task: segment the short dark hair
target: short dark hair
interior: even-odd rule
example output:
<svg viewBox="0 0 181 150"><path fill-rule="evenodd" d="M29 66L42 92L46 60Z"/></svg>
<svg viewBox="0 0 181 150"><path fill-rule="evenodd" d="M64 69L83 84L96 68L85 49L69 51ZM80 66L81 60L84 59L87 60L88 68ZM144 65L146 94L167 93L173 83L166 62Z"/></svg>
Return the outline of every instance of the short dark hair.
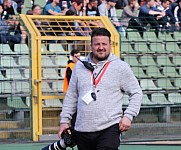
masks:
<svg viewBox="0 0 181 150"><path fill-rule="evenodd" d="M32 6L32 10L33 10L37 7L40 7L41 9L41 6L37 4L36 4Z"/></svg>
<svg viewBox="0 0 181 150"><path fill-rule="evenodd" d="M65 15L67 16L71 16L76 15L74 11L70 9L66 11Z"/></svg>
<svg viewBox="0 0 181 150"><path fill-rule="evenodd" d="M107 36L109 39L109 41L111 37L111 33L105 28L97 28L93 30L91 36L91 42L92 42L93 37L98 36Z"/></svg>
<svg viewBox="0 0 181 150"><path fill-rule="evenodd" d="M75 56L73 55L80 53L80 51L76 49L73 49L70 54L71 56Z"/></svg>
<svg viewBox="0 0 181 150"><path fill-rule="evenodd" d="M31 10L27 10L26 13L26 15L33 15L33 11Z"/></svg>

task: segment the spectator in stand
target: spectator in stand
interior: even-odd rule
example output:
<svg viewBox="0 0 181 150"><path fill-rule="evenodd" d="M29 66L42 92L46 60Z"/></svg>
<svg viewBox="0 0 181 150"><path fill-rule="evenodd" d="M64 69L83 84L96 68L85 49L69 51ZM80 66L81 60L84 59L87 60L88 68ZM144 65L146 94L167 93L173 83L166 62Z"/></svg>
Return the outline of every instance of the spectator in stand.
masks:
<svg viewBox="0 0 181 150"><path fill-rule="evenodd" d="M99 9L100 16L108 16L119 33L120 32L125 32L125 31L119 20L118 20L115 6L118 0L108 0L104 2L102 2L98 7L98 11Z"/></svg>
<svg viewBox="0 0 181 150"><path fill-rule="evenodd" d="M89 0L89 3L87 4L86 11L86 16L100 16L100 14L98 8L98 1L96 0Z"/></svg>
<svg viewBox="0 0 181 150"><path fill-rule="evenodd" d="M89 0L89 2L86 7L85 14L87 16L100 16L100 14L98 8L98 0ZM86 25L91 26L100 26L98 27L103 26L101 25L103 24L98 21L91 21Z"/></svg>
<svg viewBox="0 0 181 150"><path fill-rule="evenodd" d="M89 2L89 0L83 0L83 6L81 10L79 15L82 16L86 16L86 9Z"/></svg>
<svg viewBox="0 0 181 150"><path fill-rule="evenodd" d="M131 18L134 17L138 17L139 4L138 4L137 0L128 0L128 5L125 7L124 8L122 12L121 19L121 23L122 23L124 28L126 29L128 27L128 23Z"/></svg>
<svg viewBox="0 0 181 150"><path fill-rule="evenodd" d="M70 11L71 9L74 13L75 14L78 16L80 15L80 12L83 6L83 0L72 0L72 4L69 8Z"/></svg>
<svg viewBox="0 0 181 150"><path fill-rule="evenodd" d="M59 5L58 5L60 1L61 0L51 0L51 3L45 5L43 14L46 15L65 15L65 12L63 11L61 11L61 9Z"/></svg>
<svg viewBox="0 0 181 150"><path fill-rule="evenodd" d="M33 5L32 8L32 15L41 15L42 13L42 11L40 5ZM43 23L37 19L36 20L35 24L39 24L39 25Z"/></svg>
<svg viewBox="0 0 181 150"><path fill-rule="evenodd" d="M45 15L57 15L64 16L66 11L61 11L61 9L58 5L60 1L61 0L51 0L51 3L45 5L43 13ZM54 36L60 36L61 34L60 32L59 34L60 28L60 27L58 23L56 22L52 22L50 23L53 27L51 28L55 31L49 33L49 35ZM54 39L53 41L49 41L54 43L56 42ZM59 32L56 32L57 31Z"/></svg>
<svg viewBox="0 0 181 150"><path fill-rule="evenodd" d="M159 0L155 0L155 6L157 9L162 10L163 9L161 3L161 1Z"/></svg>
<svg viewBox="0 0 181 150"><path fill-rule="evenodd" d="M162 0L161 4L158 8L159 10L164 11L165 11L165 16L163 18L163 22L160 22L160 25L163 26L162 29L163 32L164 30L173 32L175 29L175 24L176 20L173 14L171 9L170 8L170 0Z"/></svg>
<svg viewBox="0 0 181 150"><path fill-rule="evenodd" d="M13 0L14 4L15 7L13 8L16 9L19 14L21 14L21 9L24 8L25 8L24 1L26 0Z"/></svg>
<svg viewBox="0 0 181 150"><path fill-rule="evenodd" d="M4 19L8 21L8 24L12 25L12 27L18 24L18 21L17 23L16 18L13 6L12 5L12 0L4 0L3 7L3 11L1 15L2 17L2 19Z"/></svg>
<svg viewBox="0 0 181 150"><path fill-rule="evenodd" d="M160 30L159 21L161 22L163 18L165 15L165 11L162 11L158 9L155 6L154 8L155 4L155 1L153 0L146 0L146 3L144 5L140 7L139 16L138 15L140 22L141 20L142 25L146 27L148 23L149 25L150 23L150 27L154 29L155 29L155 33L158 38L159 30Z"/></svg>
<svg viewBox="0 0 181 150"><path fill-rule="evenodd" d="M71 0L60 0L58 4L58 6L62 9L60 10L68 9L71 5ZM46 4L52 3L51 2L51 0L48 0Z"/></svg>
<svg viewBox="0 0 181 150"><path fill-rule="evenodd" d="M146 2L146 0L138 0L138 2L139 6L143 6Z"/></svg>
<svg viewBox="0 0 181 150"><path fill-rule="evenodd" d="M33 15L41 15L42 13L40 5L33 5L32 7L32 11Z"/></svg>
<svg viewBox="0 0 181 150"><path fill-rule="evenodd" d="M176 29L180 31L181 29L181 0L178 0L178 4L174 9L174 16L176 20L175 26L178 28Z"/></svg>
<svg viewBox="0 0 181 150"><path fill-rule="evenodd" d="M16 44L21 43L22 37L21 39L21 34L17 34L11 35L10 32L11 24L9 24L9 22L1 17L0 18L0 43L6 44L6 43L10 44L11 49L14 50L13 48L15 43ZM3 11L3 6L4 5L0 4L0 15L2 15Z"/></svg>

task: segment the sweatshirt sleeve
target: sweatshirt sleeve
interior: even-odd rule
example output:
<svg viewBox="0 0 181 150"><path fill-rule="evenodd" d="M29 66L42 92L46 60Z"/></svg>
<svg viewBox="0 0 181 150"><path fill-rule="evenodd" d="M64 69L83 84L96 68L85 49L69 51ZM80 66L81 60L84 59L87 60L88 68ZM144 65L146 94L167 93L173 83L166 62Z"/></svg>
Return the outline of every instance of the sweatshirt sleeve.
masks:
<svg viewBox="0 0 181 150"><path fill-rule="evenodd" d="M125 63L126 66L125 67L123 70L124 70L122 73L122 77L124 82L122 84L122 89L125 93L126 94L129 96L129 103L125 111L124 112L124 116L128 118L132 121L133 119L133 117L137 116L139 112L141 105L142 98L143 94L142 95L142 90L138 82L131 69L129 65Z"/></svg>
<svg viewBox="0 0 181 150"><path fill-rule="evenodd" d="M69 123L72 118L72 115L76 112L77 104L78 97L77 86L77 80L76 65L72 72L71 78L69 84L68 90L63 101L62 113L61 111L60 116L60 123Z"/></svg>

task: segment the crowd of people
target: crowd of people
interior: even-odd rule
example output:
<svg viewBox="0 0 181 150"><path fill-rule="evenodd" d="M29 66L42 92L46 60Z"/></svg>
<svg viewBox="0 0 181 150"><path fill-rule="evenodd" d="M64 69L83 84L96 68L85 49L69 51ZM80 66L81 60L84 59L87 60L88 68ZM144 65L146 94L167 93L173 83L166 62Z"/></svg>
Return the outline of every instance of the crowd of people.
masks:
<svg viewBox="0 0 181 150"><path fill-rule="evenodd" d="M139 31L141 36L144 31L150 28L155 30L155 32L164 31L174 32L176 30L180 31L181 21L181 0L161 0L163 1L157 0L64 0L47 0L46 6L40 6L32 2L32 7L27 12L27 14L32 15L66 15L89 16L108 16L119 33L120 32L124 32L129 28L133 28ZM22 9L25 8L25 0L0 0L0 16L1 14L0 22L1 28L5 29L0 31L0 43L26 43L27 39L27 35L23 28L17 20L17 15L16 17L15 12L21 13ZM88 26L94 26L103 27L102 23L98 21L90 21ZM123 9L121 14L117 14L116 8L120 7ZM10 33L11 30L15 31L15 35Z"/></svg>
<svg viewBox="0 0 181 150"><path fill-rule="evenodd" d="M43 10L41 14L46 15L66 15L66 10L71 10L73 13L73 15L84 16L108 16L117 30L124 33L127 28L132 28L132 20L136 18L136 20L141 24L133 24L139 28L141 26L144 30L148 29L147 26L149 26L157 31L168 31L172 32L176 30L180 30L181 22L181 0L124 0L68 0L64 1L58 0L48 0L46 5L43 6ZM90 22L89 26L90 25L95 26L102 26L101 22ZM121 7L120 2L122 5L122 10L121 14L117 14L116 8Z"/></svg>

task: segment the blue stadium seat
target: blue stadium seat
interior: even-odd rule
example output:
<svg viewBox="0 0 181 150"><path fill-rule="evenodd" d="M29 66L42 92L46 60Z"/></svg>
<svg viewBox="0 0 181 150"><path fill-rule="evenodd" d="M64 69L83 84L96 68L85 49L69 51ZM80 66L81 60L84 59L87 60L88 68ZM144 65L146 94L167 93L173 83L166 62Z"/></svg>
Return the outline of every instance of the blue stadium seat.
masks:
<svg viewBox="0 0 181 150"><path fill-rule="evenodd" d="M57 108L58 107L62 107L62 102L58 99L45 99L44 102L44 107L52 107Z"/></svg>
<svg viewBox="0 0 181 150"><path fill-rule="evenodd" d="M173 103L168 101L163 93L155 93L151 94L151 101L156 104L173 104Z"/></svg>
<svg viewBox="0 0 181 150"><path fill-rule="evenodd" d="M141 78L148 78L150 77L146 74L144 72L142 67L131 67L131 68L133 71L135 76L140 79Z"/></svg>
<svg viewBox="0 0 181 150"><path fill-rule="evenodd" d="M7 55L5 54L12 55L17 55L17 53L11 50L9 44L0 44L0 54Z"/></svg>
<svg viewBox="0 0 181 150"><path fill-rule="evenodd" d="M140 64L138 60L137 56L125 56L124 59L124 61L128 63L129 65L134 66L140 66Z"/></svg>
<svg viewBox="0 0 181 150"><path fill-rule="evenodd" d="M156 104L154 103L148 98L147 94L143 94L142 102L142 106L148 106Z"/></svg>
<svg viewBox="0 0 181 150"><path fill-rule="evenodd" d="M28 44L16 44L14 45L15 49L15 52L21 55L28 55L29 53L29 49L27 45Z"/></svg>
<svg viewBox="0 0 181 150"><path fill-rule="evenodd" d="M144 90L152 90L150 91L154 90L153 91L157 90L161 90L161 88L157 87L153 81L152 79L140 79L140 85L143 91Z"/></svg>
<svg viewBox="0 0 181 150"><path fill-rule="evenodd" d="M157 56L157 59L156 59L159 66L171 66L175 65L172 63L170 58L166 55L160 55L162 56Z"/></svg>
<svg viewBox="0 0 181 150"><path fill-rule="evenodd" d="M168 100L172 103L177 104L181 104L181 94L179 93L168 93Z"/></svg>
<svg viewBox="0 0 181 150"><path fill-rule="evenodd" d="M24 80L25 78L23 75L22 69L21 71L19 68L12 68L10 69L6 69L6 78L10 80L10 79L17 80Z"/></svg>
<svg viewBox="0 0 181 150"><path fill-rule="evenodd" d="M177 55L173 55L175 56L172 56L172 60L174 65L179 66L181 65L181 56Z"/></svg>
<svg viewBox="0 0 181 150"><path fill-rule="evenodd" d="M171 79L165 78L159 78L161 79L157 79L158 88L159 87L163 89L168 91L171 90L177 90L178 88L173 86L170 80Z"/></svg>
<svg viewBox="0 0 181 150"><path fill-rule="evenodd" d="M162 74L159 67L155 66L148 66L146 70L147 73L149 77L156 78L156 79L159 78L163 78L167 76L163 74Z"/></svg>
<svg viewBox="0 0 181 150"><path fill-rule="evenodd" d="M52 82L53 85L52 86L54 92L63 92L63 80L59 80L55 82Z"/></svg>
<svg viewBox="0 0 181 150"><path fill-rule="evenodd" d="M157 66L155 59L154 60L153 56L148 55L144 55L140 57L140 59L142 66Z"/></svg>
<svg viewBox="0 0 181 150"><path fill-rule="evenodd" d="M1 57L1 67L6 67L4 68L11 67L20 67L20 66L15 60L12 56L4 55Z"/></svg>
<svg viewBox="0 0 181 150"><path fill-rule="evenodd" d="M163 74L168 77L174 77L172 78L177 77L181 77L181 75L178 74L175 67L170 67L164 66L163 69Z"/></svg>
<svg viewBox="0 0 181 150"><path fill-rule="evenodd" d="M43 77L47 79L62 79L62 77L58 75L58 73L56 69L54 68L42 68L43 72Z"/></svg>
<svg viewBox="0 0 181 150"><path fill-rule="evenodd" d="M31 91L30 90L30 86L29 81L23 80L25 81L16 81L16 85L17 93L21 93L25 95L29 95Z"/></svg>

